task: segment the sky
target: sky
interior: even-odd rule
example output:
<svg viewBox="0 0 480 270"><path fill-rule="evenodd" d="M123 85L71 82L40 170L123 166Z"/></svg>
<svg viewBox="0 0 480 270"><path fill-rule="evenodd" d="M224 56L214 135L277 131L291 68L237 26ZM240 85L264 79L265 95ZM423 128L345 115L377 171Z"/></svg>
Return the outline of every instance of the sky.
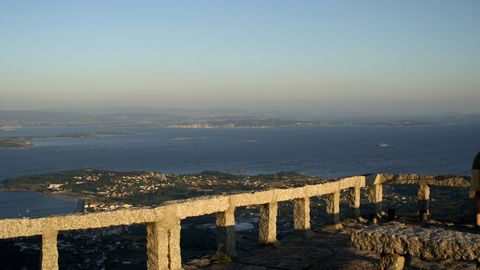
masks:
<svg viewBox="0 0 480 270"><path fill-rule="evenodd" d="M463 113L480 113L480 1L407 0L397 1L337 1L252 0L232 1L130 1L116 0L54 1L0 0L0 110L92 108L113 106L167 108L201 108L269 109L330 113L410 114Z"/></svg>

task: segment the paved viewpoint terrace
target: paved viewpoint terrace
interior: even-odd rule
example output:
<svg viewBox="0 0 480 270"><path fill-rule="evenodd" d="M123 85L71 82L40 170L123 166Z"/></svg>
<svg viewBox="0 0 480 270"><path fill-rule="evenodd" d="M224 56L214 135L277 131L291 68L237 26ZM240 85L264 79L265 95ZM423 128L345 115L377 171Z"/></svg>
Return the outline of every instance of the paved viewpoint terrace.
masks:
<svg viewBox="0 0 480 270"><path fill-rule="evenodd" d="M364 176L355 176L330 180L320 184L284 189L276 189L254 192L193 198L185 200L171 201L154 208L140 208L83 214L78 214L30 219L0 219L0 239L41 235L42 239L41 265L42 269L58 269L58 259L57 236L59 231L81 230L135 224L147 224L147 269L182 269L180 241L181 220L192 217L216 214L216 222L219 234L218 241L219 252L229 257L236 257L235 216L235 208L256 205L260 205L259 226L259 242L265 244L277 244L277 214L279 202L291 201L293 205L294 230L307 233L311 231L310 220L310 197L325 196L326 202L326 212L330 222L334 224L340 222L340 202L341 192L347 193L346 198L354 216L359 214L362 189L366 190L369 203L379 212L382 207L384 184L418 185L418 207L420 212L428 212L430 196L430 186L441 186L463 188L469 188L470 178L464 177L429 176L412 174L395 175L391 174L373 174Z"/></svg>

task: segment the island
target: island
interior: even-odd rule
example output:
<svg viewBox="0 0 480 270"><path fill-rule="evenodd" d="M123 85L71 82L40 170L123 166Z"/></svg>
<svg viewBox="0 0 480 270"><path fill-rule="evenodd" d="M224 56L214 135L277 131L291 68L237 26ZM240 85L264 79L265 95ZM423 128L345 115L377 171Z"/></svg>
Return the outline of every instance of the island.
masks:
<svg viewBox="0 0 480 270"><path fill-rule="evenodd" d="M300 119L272 118L252 117L253 118L243 117L211 117L213 118L197 119L191 119L166 125L167 128L185 128L194 129L235 128L268 128L291 127L304 127L323 126L328 124L321 121L311 121Z"/></svg>
<svg viewBox="0 0 480 270"><path fill-rule="evenodd" d="M28 140L21 138L12 137L9 137L5 138L0 138L0 148L26 148L31 146L32 144L32 142Z"/></svg>
<svg viewBox="0 0 480 270"><path fill-rule="evenodd" d="M125 132L89 132L87 133L76 133L55 135L43 136L16 136L0 137L0 148L18 148L22 149L30 147L35 146L35 141L44 139L65 138L69 138L73 139L80 138L98 138L108 136L118 136L137 135L141 135L137 133Z"/></svg>

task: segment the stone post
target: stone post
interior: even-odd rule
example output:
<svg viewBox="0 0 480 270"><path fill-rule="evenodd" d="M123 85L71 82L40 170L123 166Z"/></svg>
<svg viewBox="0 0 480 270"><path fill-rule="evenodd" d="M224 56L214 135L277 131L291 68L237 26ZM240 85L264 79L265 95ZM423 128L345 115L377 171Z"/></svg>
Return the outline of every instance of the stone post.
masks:
<svg viewBox="0 0 480 270"><path fill-rule="evenodd" d="M422 213L425 213L426 217L424 218L428 218L429 212L430 189L429 185L424 184L420 184L419 186L418 184L418 199L417 208L420 215L422 215Z"/></svg>
<svg viewBox="0 0 480 270"><path fill-rule="evenodd" d="M271 203L260 205L260 209L259 232L259 242L265 244L277 243L276 234L276 226L277 218L278 202L271 202Z"/></svg>
<svg viewBox="0 0 480 270"><path fill-rule="evenodd" d="M368 192L368 194L369 202L374 204L375 208L375 211L378 212L382 210L383 192L383 185L381 184L375 184L371 186L370 185Z"/></svg>
<svg viewBox="0 0 480 270"><path fill-rule="evenodd" d="M217 237L217 255L223 256L227 255L231 257L236 257L236 247L235 224L235 207L230 207L226 212L217 213L216 223L218 232Z"/></svg>
<svg viewBox="0 0 480 270"><path fill-rule="evenodd" d="M174 220L167 221L147 223L147 269L150 270L168 270L166 269L175 270L182 269L181 261L180 242L180 220L175 218Z"/></svg>
<svg viewBox="0 0 480 270"><path fill-rule="evenodd" d="M168 230L162 227L160 222L152 222L146 224L147 234L147 270L168 270L169 266L168 253Z"/></svg>
<svg viewBox="0 0 480 270"><path fill-rule="evenodd" d="M361 194L361 190L359 186L355 186L357 187L350 188L348 194L347 198L349 206L352 212L354 217L358 217L360 214L360 206Z"/></svg>
<svg viewBox="0 0 480 270"><path fill-rule="evenodd" d="M299 230L303 231L310 230L310 200L309 196L304 198L294 199L293 202L293 206L294 226L294 230Z"/></svg>
<svg viewBox="0 0 480 270"><path fill-rule="evenodd" d="M168 245L169 243L169 266L171 270L175 270L182 269L181 251L180 244L180 240L181 228L180 219L175 219L168 230L169 234Z"/></svg>
<svg viewBox="0 0 480 270"><path fill-rule="evenodd" d="M326 195L326 212L329 220L327 221L330 223L336 224L340 222L339 214L340 212L340 191L336 191L336 192L329 194Z"/></svg>
<svg viewBox="0 0 480 270"><path fill-rule="evenodd" d="M50 231L42 234L42 242L41 265L41 270L58 270L58 256L57 241L57 237L58 231Z"/></svg>

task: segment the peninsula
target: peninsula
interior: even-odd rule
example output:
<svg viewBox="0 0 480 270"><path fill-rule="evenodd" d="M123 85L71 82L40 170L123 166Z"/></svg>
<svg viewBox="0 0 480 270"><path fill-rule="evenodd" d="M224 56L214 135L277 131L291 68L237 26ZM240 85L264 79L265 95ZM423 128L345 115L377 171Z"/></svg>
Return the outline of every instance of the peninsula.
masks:
<svg viewBox="0 0 480 270"><path fill-rule="evenodd" d="M89 132L87 133L76 133L55 135L39 136L16 136L0 137L0 148L26 148L30 147L35 146L35 141L46 139L65 138L69 138L73 139L80 138L98 138L108 136L116 136L139 135L135 133L125 132Z"/></svg>
<svg viewBox="0 0 480 270"><path fill-rule="evenodd" d="M84 169L29 176L23 176L4 180L2 188L8 190L26 190L52 194L67 195L84 198L90 206L85 209L92 211L101 210L108 210L112 208L132 205L137 206L144 206L157 205L166 201L209 195L215 195L273 188L282 188L314 184L325 181L317 177L309 176L294 172L281 172L273 174L245 175L237 175L215 171L206 171L196 174L172 174L157 172L146 172L142 171L132 172L126 172Z"/></svg>

